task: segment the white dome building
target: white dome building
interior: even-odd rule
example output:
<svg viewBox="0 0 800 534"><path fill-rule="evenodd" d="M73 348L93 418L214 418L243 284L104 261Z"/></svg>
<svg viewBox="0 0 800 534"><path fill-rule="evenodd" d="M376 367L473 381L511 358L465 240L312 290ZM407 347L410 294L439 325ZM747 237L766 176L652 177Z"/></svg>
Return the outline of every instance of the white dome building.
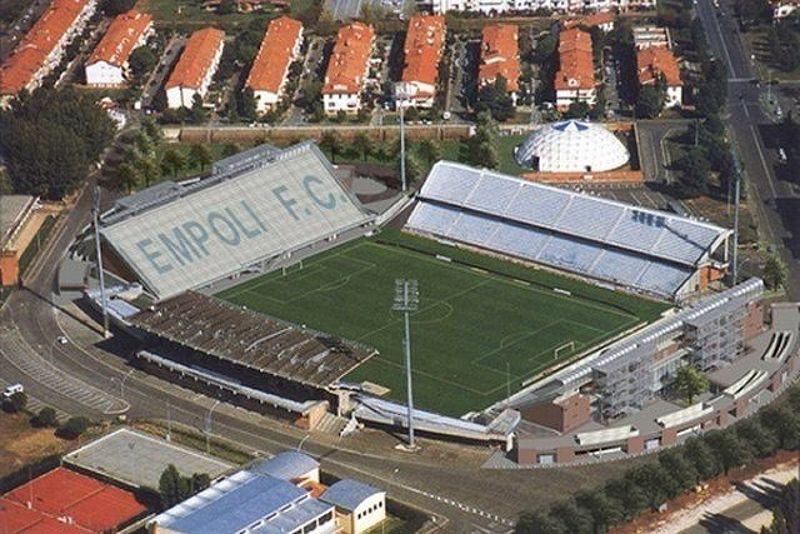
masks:
<svg viewBox="0 0 800 534"><path fill-rule="evenodd" d="M611 132L602 126L579 120L568 120L539 126L515 150L515 158L520 166L543 172L571 172L578 173L610 171L623 166L629 161L629 152L623 143Z"/></svg>

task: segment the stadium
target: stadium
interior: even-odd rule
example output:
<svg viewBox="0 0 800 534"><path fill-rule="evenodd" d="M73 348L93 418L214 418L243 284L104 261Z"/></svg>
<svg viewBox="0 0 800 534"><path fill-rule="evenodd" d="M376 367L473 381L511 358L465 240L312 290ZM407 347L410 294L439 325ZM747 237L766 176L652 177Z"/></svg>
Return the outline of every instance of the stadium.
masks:
<svg viewBox="0 0 800 534"><path fill-rule="evenodd" d="M707 223L627 205L446 161L436 163L414 198L399 195L389 209L374 210L364 204L311 141L282 150L264 146L217 163L211 177L188 184L164 183L121 200L102 219L101 233L105 264L121 283L110 288L109 313L117 324L140 339L142 348L133 356L138 366L252 409L286 416L305 426L344 429L350 420L394 427L406 425L401 314L391 310L395 278L413 278L419 282L421 304L411 319L416 427L421 431L468 440L509 442L522 414L537 418L529 393L553 376L589 361L670 314L675 306L716 284L724 276L730 231ZM93 290L87 293L96 305L100 296Z"/></svg>

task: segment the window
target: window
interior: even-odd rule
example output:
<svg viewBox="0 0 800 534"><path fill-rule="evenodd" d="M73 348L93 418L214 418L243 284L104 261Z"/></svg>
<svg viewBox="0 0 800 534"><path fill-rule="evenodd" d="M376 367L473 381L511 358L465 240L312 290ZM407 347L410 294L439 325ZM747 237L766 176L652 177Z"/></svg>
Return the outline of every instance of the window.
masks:
<svg viewBox="0 0 800 534"><path fill-rule="evenodd" d="M303 528L303 534L308 534L315 530L317 525L316 526L316 522L312 522L308 524Z"/></svg>
<svg viewBox="0 0 800 534"><path fill-rule="evenodd" d="M318 522L321 525L328 522L332 519L333 513L332 511L328 511L328 512L319 517Z"/></svg>

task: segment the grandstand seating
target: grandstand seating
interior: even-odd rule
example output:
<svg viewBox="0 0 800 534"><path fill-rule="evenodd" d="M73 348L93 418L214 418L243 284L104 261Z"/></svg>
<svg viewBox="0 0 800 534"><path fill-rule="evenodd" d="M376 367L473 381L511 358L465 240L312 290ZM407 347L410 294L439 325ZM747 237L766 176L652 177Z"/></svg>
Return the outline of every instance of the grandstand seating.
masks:
<svg viewBox="0 0 800 534"><path fill-rule="evenodd" d="M729 232L723 228L665 213L644 209L448 162L439 162L434 167L418 196L420 200L406 224L409 229L423 232L625 285L663 296L673 296L690 276L696 266Z"/></svg>

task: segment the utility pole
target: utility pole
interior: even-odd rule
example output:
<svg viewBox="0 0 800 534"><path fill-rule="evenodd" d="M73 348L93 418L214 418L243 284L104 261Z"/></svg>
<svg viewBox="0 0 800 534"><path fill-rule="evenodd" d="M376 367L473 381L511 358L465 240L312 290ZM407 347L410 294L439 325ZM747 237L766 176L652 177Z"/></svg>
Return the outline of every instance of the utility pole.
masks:
<svg viewBox="0 0 800 534"><path fill-rule="evenodd" d="M400 128L400 172L401 176L402 192L407 191L407 184L405 164L406 163L405 148L404 110L408 95L406 84L401 82L395 85L395 95L396 103L399 108Z"/></svg>
<svg viewBox="0 0 800 534"><path fill-rule="evenodd" d="M107 299L105 290L104 273L101 248L99 225L100 199L100 187L95 185L92 210L96 249L98 275L100 283L102 313L103 317L103 334L105 338L109 338L109 324L107 306Z"/></svg>
<svg viewBox="0 0 800 534"><path fill-rule="evenodd" d="M732 270L733 286L737 285L738 277L738 223L739 217L740 195L741 174L738 162L736 164L735 189L734 227L734 240L732 258L733 265Z"/></svg>
<svg viewBox="0 0 800 534"><path fill-rule="evenodd" d="M410 313L418 309L419 303L418 285L417 280L409 279L395 279L395 294L393 310L403 312L404 316L404 338L403 343L405 355L405 363L407 379L407 396L408 430L409 438L408 449L413 451L416 447L414 435L413 412L412 376L411 361L410 320Z"/></svg>

